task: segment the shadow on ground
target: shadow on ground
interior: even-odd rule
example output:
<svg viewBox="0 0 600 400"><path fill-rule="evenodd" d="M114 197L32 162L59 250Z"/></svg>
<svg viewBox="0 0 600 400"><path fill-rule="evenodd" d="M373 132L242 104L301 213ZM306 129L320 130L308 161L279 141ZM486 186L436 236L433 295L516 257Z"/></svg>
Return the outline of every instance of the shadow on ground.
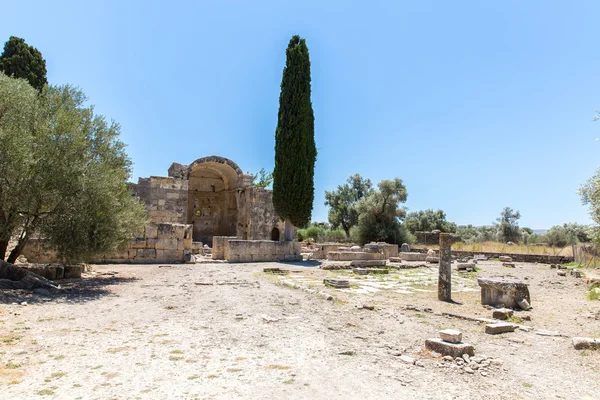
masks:
<svg viewBox="0 0 600 400"><path fill-rule="evenodd" d="M306 260L302 261L298 261L288 262L289 261L283 262L279 262L279 264L284 265L292 266L313 267L318 267L322 264L320 261L316 260Z"/></svg>
<svg viewBox="0 0 600 400"><path fill-rule="evenodd" d="M49 291L45 289L27 290L22 289L12 290L0 290L0 304L7 304L27 302L29 304L40 304L66 301L73 304L91 301L98 299L105 296L113 296L109 286L131 283L139 279L131 277L119 277L112 274L108 274L78 279L73 279L57 281L55 282L61 285L61 289L57 291Z"/></svg>

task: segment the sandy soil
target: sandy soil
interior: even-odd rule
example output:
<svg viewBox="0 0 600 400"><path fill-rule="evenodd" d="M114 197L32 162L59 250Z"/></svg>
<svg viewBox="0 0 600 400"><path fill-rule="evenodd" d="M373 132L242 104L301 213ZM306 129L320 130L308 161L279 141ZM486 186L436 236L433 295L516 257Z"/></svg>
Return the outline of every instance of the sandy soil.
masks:
<svg viewBox="0 0 600 400"><path fill-rule="evenodd" d="M516 269L508 269L495 262L484 262L479 272L456 279L455 304L436 301L435 267L401 271L386 277L366 278L371 285L354 284L350 290L325 289L320 283L324 277L349 276L346 271L324 271L311 264L264 264L130 265L94 266L95 274L87 274L84 279L64 283L65 291L59 295L35 294L16 291L0 293L0 399L58 398L63 399L297 399L600 399L600 351L575 351L570 336L600 336L600 302L587 300L583 280L569 276L561 278L544 264L518 264ZM492 336L485 334L482 323L442 316L442 311L491 318L491 311L480 305L475 277L509 275L529 281L533 311L517 313L532 330ZM484 374L477 370L472 374L424 349L424 339L438 336L439 329L454 328L463 331L463 341L474 344L476 355L484 355L494 360ZM283 279L302 283L334 295L334 301L280 284ZM284 277L262 273L264 267L279 267L295 271ZM537 329L558 330L564 337L537 336ZM415 357L418 365L406 363L400 355ZM363 304L376 306L374 310L362 308Z"/></svg>

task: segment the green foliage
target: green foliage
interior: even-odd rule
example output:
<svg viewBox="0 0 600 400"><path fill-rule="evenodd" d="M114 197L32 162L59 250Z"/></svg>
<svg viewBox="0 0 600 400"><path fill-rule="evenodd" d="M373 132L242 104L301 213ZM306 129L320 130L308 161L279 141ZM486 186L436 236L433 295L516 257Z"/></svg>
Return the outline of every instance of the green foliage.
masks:
<svg viewBox="0 0 600 400"><path fill-rule="evenodd" d="M41 92L43 87L47 84L47 77L46 64L40 51L33 47L26 44L24 40L15 36L11 36L4 46L3 52L0 56L0 71L11 77L25 79L36 89Z"/></svg>
<svg viewBox="0 0 600 400"><path fill-rule="evenodd" d="M520 233L520 229L518 225L518 221L520 218L520 211L515 211L509 207L505 207L496 221L497 235L498 240L502 242L519 242L521 236Z"/></svg>
<svg viewBox="0 0 600 400"><path fill-rule="evenodd" d="M494 226L487 226L475 227L472 225L462 225L457 227L456 233L461 239L465 243L469 244L476 243L480 243L490 241L496 241L497 235L497 228Z"/></svg>
<svg viewBox="0 0 600 400"><path fill-rule="evenodd" d="M314 117L311 100L311 84L309 52L304 39L296 35L290 40L286 53L286 64L283 73L279 103L278 121L275 138L275 168L273 174L273 201L275 209L280 217L291 222L295 226L302 227L308 224L311 216L314 197L314 168L317 155L317 151L314 136Z"/></svg>
<svg viewBox="0 0 600 400"><path fill-rule="evenodd" d="M404 221L404 224L409 231L413 234L418 231L427 231L438 230L445 232L455 233L457 229L456 223L447 222L445 213L441 210L435 211L431 209L409 213Z"/></svg>
<svg viewBox="0 0 600 400"><path fill-rule="evenodd" d="M84 106L86 98L81 91L70 86L45 87L40 95L23 80L14 79L0 73L0 108L3 112L0 122L0 175L4 179L0 189L0 257L3 257L9 239L18 235L18 244L11 252L8 261L13 263L32 234L46 238L51 246L58 251L58 255L67 261L85 261L97 254L116 250L142 229L145 221L145 208L130 193L127 186L131 163L124 150L124 144L118 140L120 128L115 122L109 124L102 116L94 115L93 108Z"/></svg>
<svg viewBox="0 0 600 400"><path fill-rule="evenodd" d="M358 224L355 229L351 230L351 234L361 245L372 241L384 241L390 243L400 243L412 241L411 235L401 222L406 217L406 211L404 207L400 207L400 204L405 202L407 197L407 191L400 178L396 178L393 180L387 180L381 181L378 185L378 190L374 190L358 202L357 207L359 215Z"/></svg>
<svg viewBox="0 0 600 400"><path fill-rule="evenodd" d="M547 243L552 246L563 247L573 243L573 244L585 242L589 242L592 238L592 232L589 227L575 223L564 223L566 224L554 226L546 232L540 237L541 243ZM527 242L531 244L531 241Z"/></svg>
<svg viewBox="0 0 600 400"><path fill-rule="evenodd" d="M265 169L261 167L261 169L257 174L253 175L253 183L255 187L263 188L267 188L268 187L272 184L273 180L273 173L269 172L267 173Z"/></svg>
<svg viewBox="0 0 600 400"><path fill-rule="evenodd" d="M321 243L326 242L342 242L347 240L347 239L343 230L339 229L332 228L329 224L323 223L312 223L310 226L304 229L297 229L297 237L299 241L317 242Z"/></svg>
<svg viewBox="0 0 600 400"><path fill-rule="evenodd" d="M332 226L336 228L341 226L345 233L348 239L350 236L350 229L354 226L358 224L358 211L356 207L358 202L363 198L372 192L372 182L368 179L363 179L359 174L355 174L347 179L346 183L338 186L336 190L329 192L325 191L325 205L329 205L328 219Z"/></svg>

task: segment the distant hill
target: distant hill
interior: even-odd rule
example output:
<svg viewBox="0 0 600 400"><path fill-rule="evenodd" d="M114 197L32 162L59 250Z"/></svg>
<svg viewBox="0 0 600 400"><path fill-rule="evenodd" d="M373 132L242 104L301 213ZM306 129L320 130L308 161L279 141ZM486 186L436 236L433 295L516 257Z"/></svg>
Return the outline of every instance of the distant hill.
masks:
<svg viewBox="0 0 600 400"><path fill-rule="evenodd" d="M539 235L541 235L545 233L548 229L533 229L533 232Z"/></svg>

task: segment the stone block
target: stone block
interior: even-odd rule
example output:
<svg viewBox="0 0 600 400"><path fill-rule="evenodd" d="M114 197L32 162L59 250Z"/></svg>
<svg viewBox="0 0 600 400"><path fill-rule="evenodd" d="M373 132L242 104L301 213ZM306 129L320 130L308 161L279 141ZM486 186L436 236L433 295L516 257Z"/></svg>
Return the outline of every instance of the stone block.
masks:
<svg viewBox="0 0 600 400"><path fill-rule="evenodd" d="M402 261L403 260L399 257L389 257L389 261L392 263L401 263Z"/></svg>
<svg viewBox="0 0 600 400"><path fill-rule="evenodd" d="M183 262L184 260L183 256L183 252L176 249L170 249L165 250L161 249L156 249L156 261L159 262L171 263L176 262Z"/></svg>
<svg viewBox="0 0 600 400"><path fill-rule="evenodd" d="M160 223L158 224L157 225L158 229L157 230L157 237L160 239L165 239L176 238L175 229L174 225L170 223Z"/></svg>
<svg viewBox="0 0 600 400"><path fill-rule="evenodd" d="M377 267L386 266L387 260L352 260L350 264L351 266L359 268L372 267Z"/></svg>
<svg viewBox="0 0 600 400"><path fill-rule="evenodd" d="M83 271L82 265L65 265L64 268L64 279L68 279L81 278L81 275Z"/></svg>
<svg viewBox="0 0 600 400"><path fill-rule="evenodd" d="M350 284L348 280L344 280L327 278L323 281L326 286L328 286L336 288L349 288Z"/></svg>
<svg viewBox="0 0 600 400"><path fill-rule="evenodd" d="M129 243L129 248L134 249L142 248L146 248L146 239L144 238L137 238L135 239Z"/></svg>
<svg viewBox="0 0 600 400"><path fill-rule="evenodd" d="M510 332L514 332L514 330L516 330L518 326L514 324L506 323L493 323L491 324L486 324L485 329L485 333L488 334L500 334Z"/></svg>
<svg viewBox="0 0 600 400"><path fill-rule="evenodd" d="M164 238L160 238L156 240L155 248L158 250L177 250L178 248L178 241L177 239L169 238L170 239Z"/></svg>
<svg viewBox="0 0 600 400"><path fill-rule="evenodd" d="M465 270L470 269L474 270L476 265L473 263L457 263L456 267L458 271L462 271Z"/></svg>
<svg viewBox="0 0 600 400"><path fill-rule="evenodd" d="M447 330L443 330L439 331L440 338L444 341L446 342L453 343L458 343L462 342L462 332L459 331L454 329L445 329Z"/></svg>
<svg viewBox="0 0 600 400"><path fill-rule="evenodd" d="M148 238L150 239L146 239L146 249L154 249L156 248L156 244L158 240L158 239L155 238L153 239Z"/></svg>
<svg viewBox="0 0 600 400"><path fill-rule="evenodd" d="M515 264L514 263L505 262L502 264L504 267L511 268L515 268Z"/></svg>
<svg viewBox="0 0 600 400"><path fill-rule="evenodd" d="M511 309L507 308L499 308L493 310L492 317L494 319L503 320L507 320L507 319L512 317L514 313L515 312Z"/></svg>
<svg viewBox="0 0 600 400"><path fill-rule="evenodd" d="M427 257L427 253L410 252L406 252L408 253L401 253L399 254L400 258L404 261L425 261Z"/></svg>
<svg viewBox="0 0 600 400"><path fill-rule="evenodd" d="M144 238L149 239L156 239L158 236L158 227L157 225L153 223L149 223L145 228Z"/></svg>
<svg viewBox="0 0 600 400"><path fill-rule="evenodd" d="M431 263L438 263L440 262L440 258L439 257L429 256L427 257L426 258L426 262Z"/></svg>
<svg viewBox="0 0 600 400"><path fill-rule="evenodd" d="M137 249L136 259L155 259L157 254L155 249Z"/></svg>
<svg viewBox="0 0 600 400"><path fill-rule="evenodd" d="M502 305L506 307L514 308L518 307L518 302L525 298L530 305L531 303L529 292L527 284L519 281L500 278L478 278L478 283L481 288L481 304L484 305L498 306Z"/></svg>
<svg viewBox="0 0 600 400"><path fill-rule="evenodd" d="M509 263L513 261L512 258L513 257L507 256L499 256L499 261L502 262L507 262Z"/></svg>
<svg viewBox="0 0 600 400"><path fill-rule="evenodd" d="M369 269L363 268L353 268L353 272L356 274L361 275L368 275L369 273Z"/></svg>
<svg viewBox="0 0 600 400"><path fill-rule="evenodd" d="M446 342L441 339L435 338L429 338L431 339L426 339L425 344L427 349L441 354L445 356L452 356L453 358L462 357L463 354L467 354L470 356L474 356L474 348L472 345L465 343L452 343Z"/></svg>

